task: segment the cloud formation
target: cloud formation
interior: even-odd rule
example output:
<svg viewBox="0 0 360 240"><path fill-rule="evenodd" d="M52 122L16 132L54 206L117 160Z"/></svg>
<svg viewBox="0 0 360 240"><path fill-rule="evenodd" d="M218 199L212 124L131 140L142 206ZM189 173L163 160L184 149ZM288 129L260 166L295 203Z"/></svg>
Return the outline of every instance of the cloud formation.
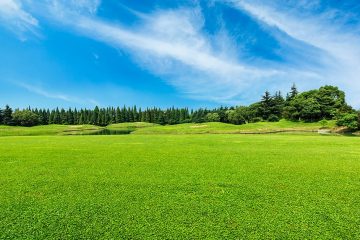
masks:
<svg viewBox="0 0 360 240"><path fill-rule="evenodd" d="M204 18L200 8L184 8L173 10L159 10L147 15L141 14L141 23L130 28L103 21L95 17L76 14L70 11L66 16L66 8L51 10L57 11L58 21L73 27L75 31L92 38L106 43L118 48L127 50L140 66L162 77L172 85L179 89L183 93L189 97L224 102L232 101L240 92L254 84L252 80L266 79L282 73L278 70L262 68L249 65L236 58L236 54L230 51L235 44L224 32L213 35L206 34L203 30ZM214 48L221 45L229 48Z"/></svg>
<svg viewBox="0 0 360 240"><path fill-rule="evenodd" d="M62 93L56 93L46 90L43 88L38 86L30 85L26 83L20 82L13 82L16 86L20 87L32 93L42 96L46 98L53 99L61 100L69 103L84 104L89 104L94 106L97 105L99 106L100 104L99 102L93 99L80 99L76 97L72 97Z"/></svg>
<svg viewBox="0 0 360 240"><path fill-rule="evenodd" d="M1 21L18 25L18 31L22 32L37 28L39 23L35 16L75 33L104 43L127 53L138 66L161 78L189 98L214 101L220 103L238 103L245 104L258 99L259 94L266 90L285 90L294 82L304 90L327 84L338 85L349 93L350 103L360 106L360 100L356 99L360 92L360 82L358 81L360 60L360 25L357 17L330 6L324 9L322 0L304 0L293 2L281 0L268 1L262 0L214 0L209 5L196 4L173 8L158 8L145 13L122 6L138 20L134 23L113 21L100 18L97 14L101 5L101 0L46 0L35 2L31 0L3 0L0 4ZM225 6L249 17L253 22L250 28L243 18L239 18L239 23L234 27L234 22L227 22L220 14L209 20L209 8L216 8L223 9ZM257 52L244 45L244 41L270 48L266 39L262 39L261 35L269 35L276 43L278 49L274 49L274 53L279 59L269 57L262 53ZM207 30L207 23L211 20L217 23L212 31ZM25 2L33 7L27 13L23 6ZM347 22L356 22L350 26ZM247 36L242 39L237 36Z"/></svg>
<svg viewBox="0 0 360 240"><path fill-rule="evenodd" d="M320 1L301 1L297 4L297 8L288 8L280 7L277 3L268 4L263 1L234 0L231 5L249 14L255 19L262 24L276 28L286 34L290 37L323 51L322 59L316 59L320 56L314 55L309 55L307 59L315 59L322 64L322 68L313 67L314 72L320 72L322 79L322 83L334 84L343 87L350 93L349 100L359 106L360 100L356 99L360 92L360 83L359 81L360 71L358 67L360 64L360 36L358 31L360 26L354 27L350 27L345 24L348 16L339 10L332 9L323 11L317 14L305 11L298 11L305 9L312 9L319 7Z"/></svg>
<svg viewBox="0 0 360 240"><path fill-rule="evenodd" d="M26 40L24 33L25 32L29 31L36 34L36 29L38 28L39 24L38 20L29 13L24 10L21 1L17 0L0 0L0 23L3 23L4 26L10 30L11 30L17 34L21 40Z"/></svg>

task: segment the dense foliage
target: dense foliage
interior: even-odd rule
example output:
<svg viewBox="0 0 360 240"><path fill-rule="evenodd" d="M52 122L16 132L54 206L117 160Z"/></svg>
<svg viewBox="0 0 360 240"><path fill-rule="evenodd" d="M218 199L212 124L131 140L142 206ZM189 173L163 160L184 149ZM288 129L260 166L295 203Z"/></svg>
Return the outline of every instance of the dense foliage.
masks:
<svg viewBox="0 0 360 240"><path fill-rule="evenodd" d="M189 110L188 108L170 108L165 110L158 108L148 108L143 110L135 106L131 107L103 108L96 107L92 110L86 109L61 109L57 108L52 110L46 109L37 109L15 110L14 113L8 105L2 111L0 108L0 123L7 125L13 125L28 126L54 124L69 124L74 125L91 124L101 126L105 126L113 123L136 122L145 122L161 124L160 125L185 123L220 122L236 124L243 124L262 121L276 122L283 118L293 121L316 122L322 120L327 120L336 119L339 126L345 126L354 130L358 128L360 120L355 111L345 102L345 93L334 86L325 86L318 89L299 93L294 84L284 99L281 92L277 92L272 96L270 92L266 91L259 102L254 103L249 106L227 107L222 107L210 110L206 109Z"/></svg>

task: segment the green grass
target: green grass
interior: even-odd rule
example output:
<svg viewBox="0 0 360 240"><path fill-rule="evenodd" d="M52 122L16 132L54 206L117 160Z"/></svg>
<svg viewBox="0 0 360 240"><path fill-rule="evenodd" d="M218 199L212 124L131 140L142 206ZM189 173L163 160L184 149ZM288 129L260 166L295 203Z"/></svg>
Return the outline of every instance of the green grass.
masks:
<svg viewBox="0 0 360 240"><path fill-rule="evenodd" d="M134 132L132 131L137 131L137 130L145 128L149 128L153 127L160 126L160 125L152 123L140 122L137 122L133 123L126 123L112 124L106 127L106 129L118 131L120 130Z"/></svg>
<svg viewBox="0 0 360 240"><path fill-rule="evenodd" d="M216 134L227 133L263 133L277 131L296 131L300 132L305 131L316 131L322 127L320 123L312 123L294 122L283 120L279 122L263 122L253 123L241 125L237 125L214 122L210 123L194 124L194 123L174 125L161 126L157 126L142 128L134 132L136 134L193 134L212 133ZM331 128L335 127L335 121L328 121L328 127Z"/></svg>
<svg viewBox="0 0 360 240"><path fill-rule="evenodd" d="M207 133L218 134L225 133L229 134L244 133L263 133L277 131L292 131L297 132L316 131L322 127L320 123L313 123L293 122L282 120L278 122L273 123L269 122L263 122L241 125L237 125L221 123L213 123L193 124L195 123L162 126L157 124L137 122L138 123L127 123L113 124L106 127L105 129L116 131L130 132L134 134L202 134ZM14 136L61 135L84 135L93 133L105 128L91 125L77 125L73 126L69 125L46 125L48 126L25 127L18 127L0 126L0 136ZM335 121L328 121L328 127L331 128L335 127Z"/></svg>
<svg viewBox="0 0 360 240"><path fill-rule="evenodd" d="M260 135L220 135L152 135L4 137L0 138L0 239L219 239L360 239L360 139L336 136Z"/></svg>
<svg viewBox="0 0 360 240"><path fill-rule="evenodd" d="M88 134L102 129L101 127L90 125L49 125L30 127L24 127L4 126L0 125L0 136L34 136L57 135L75 135Z"/></svg>

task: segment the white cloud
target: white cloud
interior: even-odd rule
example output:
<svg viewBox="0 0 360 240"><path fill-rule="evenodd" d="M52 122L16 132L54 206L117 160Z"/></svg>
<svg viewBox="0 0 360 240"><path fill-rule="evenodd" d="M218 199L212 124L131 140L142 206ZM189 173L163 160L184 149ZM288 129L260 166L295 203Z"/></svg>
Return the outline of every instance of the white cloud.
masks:
<svg viewBox="0 0 360 240"><path fill-rule="evenodd" d="M21 82L12 82L12 83L21 88L25 89L30 92L47 98L60 100L71 103L82 104L100 105L96 100L92 99L80 99L76 97L72 97L65 94L59 93L55 93L44 89L44 88L36 86Z"/></svg>
<svg viewBox="0 0 360 240"><path fill-rule="evenodd" d="M270 90L285 89L294 81L305 88L311 88L326 84L333 84L341 86L350 93L351 103L360 104L355 98L360 92L360 84L356 81L360 73L357 67L360 66L360 38L355 31L344 26L338 16L344 16L335 11L328 11L317 15L305 13L309 10L319 7L319 1L302 0L297 2L295 8L287 8L279 4L283 1L248 0L217 0L223 2L227 2L250 15L260 23L281 31L291 38L304 43L307 47L317 49L316 54L311 50L302 52L310 62L319 64L301 63L295 67L266 60L260 67L259 62L243 59L239 45L225 29L221 29L216 33L210 35L204 31L204 20L202 9L198 7L167 10L160 10L146 14L127 9L139 18L138 24L126 27L99 19L96 14L101 4L100 0L43 0L32 4L38 6L37 14L70 30L128 52L133 59L138 65L154 74L161 76L163 79L189 97L228 103L237 103L243 99L245 103L257 99L260 92L266 88ZM0 0L1 13L5 12L1 18L7 20L11 18L19 20L22 24L22 29L29 29L39 26L38 21L31 15L23 10L20 0ZM286 40L279 37L274 29L273 34L280 42ZM292 57L288 54L285 59ZM337 16L336 22L333 16Z"/></svg>
<svg viewBox="0 0 360 240"><path fill-rule="evenodd" d="M322 59L317 59L320 56L309 55L307 59L316 59L325 64L321 69L317 69L317 66L312 67L314 72L320 72L322 79L318 84L334 84L340 86L345 89L348 94L350 102L358 106L360 105L360 101L357 96L360 94L360 81L359 83L360 69L357 67L360 66L360 37L356 28L352 27L350 28L343 24L345 19L339 21L339 17L345 18L347 15L335 10L328 10L316 15L305 11L298 12L296 8L288 9L263 1L234 0L233 3L237 8L247 12L261 23L277 28L295 39L317 48L325 53ZM315 6L308 1L303 0L300 5L305 8L312 8Z"/></svg>
<svg viewBox="0 0 360 240"><path fill-rule="evenodd" d="M33 34L37 34L35 30L39 27L39 23L37 19L23 9L21 1L17 0L0 0L0 23L12 31L19 36L21 40L27 40L24 33L28 31L32 32Z"/></svg>
<svg viewBox="0 0 360 240"><path fill-rule="evenodd" d="M94 15L96 14L101 3L101 0L49 0L49 2L45 2L45 6L44 10L46 7L50 7L51 11L58 16L52 16L55 17L67 17L70 13L75 14Z"/></svg>
<svg viewBox="0 0 360 240"><path fill-rule="evenodd" d="M30 92L49 98L61 100L69 102L76 102L75 100L70 97L66 95L62 94L54 93L49 92L39 87L37 87L24 83L16 83L16 85L25 89L29 91Z"/></svg>
<svg viewBox="0 0 360 240"><path fill-rule="evenodd" d="M141 24L128 28L103 21L95 17L76 14L72 12L65 16L66 9L52 8L52 11L57 11L62 14L55 14L59 22L72 27L75 31L118 48L127 50L139 65L155 74L162 76L168 82L190 97L225 102L230 101L257 81L269 79L282 72L275 69L260 68L246 64L238 60L231 41L231 37L225 36L224 32L215 36L210 36L202 31L204 22L202 14L200 9L181 9L155 12L141 18ZM227 48L215 48L214 45L221 46L230 46Z"/></svg>

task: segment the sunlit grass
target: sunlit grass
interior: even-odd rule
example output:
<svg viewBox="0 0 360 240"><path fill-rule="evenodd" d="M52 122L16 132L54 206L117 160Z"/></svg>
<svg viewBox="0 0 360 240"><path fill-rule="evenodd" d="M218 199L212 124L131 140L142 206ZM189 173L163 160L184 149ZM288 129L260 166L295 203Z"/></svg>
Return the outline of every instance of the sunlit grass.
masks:
<svg viewBox="0 0 360 240"><path fill-rule="evenodd" d="M0 137L0 239L207 239L360 239L360 157L359 138L323 136L269 135L128 135L124 136L72 136Z"/></svg>

